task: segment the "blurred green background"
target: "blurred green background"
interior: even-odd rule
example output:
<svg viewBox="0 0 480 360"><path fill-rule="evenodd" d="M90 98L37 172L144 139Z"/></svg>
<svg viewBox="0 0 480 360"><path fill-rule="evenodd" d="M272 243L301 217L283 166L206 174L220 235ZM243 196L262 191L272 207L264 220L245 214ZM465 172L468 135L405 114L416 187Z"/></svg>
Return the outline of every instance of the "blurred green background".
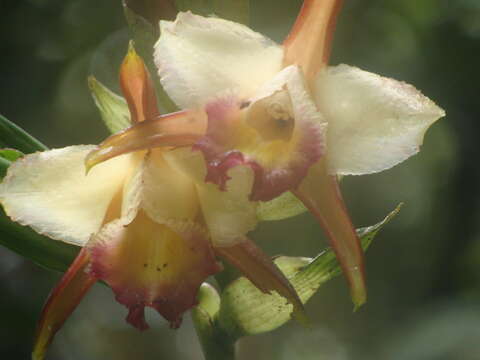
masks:
<svg viewBox="0 0 480 360"><path fill-rule="evenodd" d="M360 360L384 359L401 360L480 360L480 144L480 90L480 0L346 0L339 20L331 62L355 65L370 71L412 83L446 110L447 116L428 131L421 154L382 174L346 178L341 185L355 224L359 227L375 223L402 201L406 203L398 217L382 231L367 254L369 301L359 312L353 313L344 279L338 278L323 287L306 307L313 324L309 330L293 323L271 333L244 339L239 344L239 359ZM89 94L86 79L92 73L115 90L118 66L127 47L128 33L119 0L0 0L0 80L0 112L51 147L100 142L107 134ZM161 359L190 360L203 359L188 315L181 330L173 331L152 311L146 312L153 329L141 334L123 322L127 311L115 302L110 290L98 285L87 296L56 338L49 355L50 360ZM44 300L60 275L43 269L4 248L0 248L0 359L29 359L34 328ZM321 230L308 213L286 221L262 224L252 236L271 254L313 256L326 246ZM301 0L252 0L252 27L278 41L284 38L298 11Z"/></svg>

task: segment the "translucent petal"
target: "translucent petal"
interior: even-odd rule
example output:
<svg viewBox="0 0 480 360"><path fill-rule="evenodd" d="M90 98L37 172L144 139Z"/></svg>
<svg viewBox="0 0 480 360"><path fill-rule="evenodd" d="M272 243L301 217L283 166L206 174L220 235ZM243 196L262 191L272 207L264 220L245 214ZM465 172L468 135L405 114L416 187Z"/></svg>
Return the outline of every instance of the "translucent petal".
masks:
<svg viewBox="0 0 480 360"><path fill-rule="evenodd" d="M195 183L187 176L181 172L171 167L164 159L160 150L153 150L146 159L143 172L142 191L142 207L150 217L158 223L168 225L175 229L180 230L185 226L192 226L198 221L199 207L198 199L195 187Z"/></svg>
<svg viewBox="0 0 480 360"><path fill-rule="evenodd" d="M173 168L183 173L191 178L195 182L199 184L203 183L206 177L207 171L204 159L202 153L198 151L194 151L190 148L179 148L174 150L166 152L163 155L165 159L169 164Z"/></svg>
<svg viewBox="0 0 480 360"><path fill-rule="evenodd" d="M162 84L170 97L175 101L180 108L190 108L202 105L216 96L232 89L241 98L251 97L257 88L281 70L283 54L282 48L267 38L243 25L217 18L197 16L190 13L180 13L175 22L162 21L160 25L161 29L161 36L155 47L155 61L158 68Z"/></svg>
<svg viewBox="0 0 480 360"><path fill-rule="evenodd" d="M0 186L0 201L4 207L7 214L15 221L30 226L40 233L56 239L81 246L85 244L93 233L98 231L106 214L107 207L117 191L121 189L125 176L131 166L131 158L127 156L122 156L99 165L86 176L84 164L85 157L95 146L83 145L63 148L28 155L12 164L9 169L6 177Z"/></svg>
<svg viewBox="0 0 480 360"><path fill-rule="evenodd" d="M255 228L257 222L256 207L256 203L249 200L249 196L253 182L253 174L249 167L238 166L229 170L229 175L231 179L227 184L226 191L220 191L216 185L203 183L197 185L197 188L204 217L211 235L213 246L228 246L236 243L242 240L243 236Z"/></svg>
<svg viewBox="0 0 480 360"><path fill-rule="evenodd" d="M265 202L259 202L259 205L257 209L257 215L260 221L270 221L281 220L299 215L307 211L306 207L303 204L297 197L290 192L286 192L272 200Z"/></svg>
<svg viewBox="0 0 480 360"><path fill-rule="evenodd" d="M445 115L444 111L412 86L402 82L379 76L345 64L329 68L317 77L315 89L315 99L318 107L328 121L328 135L327 140L330 172L345 175L359 175L383 171L401 162L418 152L419 148L423 141L424 133L432 123Z"/></svg>

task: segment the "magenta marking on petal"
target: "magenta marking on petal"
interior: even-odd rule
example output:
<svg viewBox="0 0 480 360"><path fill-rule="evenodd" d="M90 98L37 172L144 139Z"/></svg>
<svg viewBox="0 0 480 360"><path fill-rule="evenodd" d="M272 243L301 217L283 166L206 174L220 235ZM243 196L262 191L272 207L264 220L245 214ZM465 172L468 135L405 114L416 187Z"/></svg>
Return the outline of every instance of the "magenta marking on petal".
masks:
<svg viewBox="0 0 480 360"><path fill-rule="evenodd" d="M302 131L304 138L300 141L301 145L296 150L299 155L293 157L289 163L284 167L270 169L266 169L262 175L257 171L251 196L251 200L267 201L272 199L286 191L295 190L300 184L308 172L309 168L321 158L324 152L324 147L321 141L322 137L317 128L308 124L303 124L304 128Z"/></svg>
<svg viewBox="0 0 480 360"><path fill-rule="evenodd" d="M141 301L138 299L146 299L148 296L148 291L145 289L139 289L133 290L129 293L125 292L125 289L121 289L113 288L114 292L118 294L115 298L118 302L124 305L128 308L129 312L126 318L127 322L142 332L150 328L145 319L144 310L146 306L153 308L170 323L170 328L175 329L179 328L183 319L182 314L187 310L197 305L199 303L194 299L185 297L183 300L177 299L175 301L167 299L157 299L153 301ZM161 291L167 293L171 293L176 290L167 286ZM198 292L198 287L194 292Z"/></svg>
<svg viewBox="0 0 480 360"><path fill-rule="evenodd" d="M240 119L241 102L237 101L231 97L218 100L207 105L206 110L208 117L208 125L206 134L191 148L195 151L201 151L206 161L207 171L205 181L218 185L221 191L225 191L227 182L230 178L227 172L234 167L241 165L250 167L254 173L254 182L250 196L251 201L269 201L284 192L296 189L307 174L310 167L321 158L324 152L323 134L316 125L306 122L299 124L302 137L298 140L299 144L290 158L284 165L276 167L269 167L268 164L263 165L256 159L255 154L247 154L233 147L235 143L235 131Z"/></svg>
<svg viewBox="0 0 480 360"><path fill-rule="evenodd" d="M129 312L126 318L126 321L139 330L142 331L149 329L149 325L146 322L144 312L144 306L133 306L129 307Z"/></svg>
<svg viewBox="0 0 480 360"><path fill-rule="evenodd" d="M116 300L130 310L126 320L139 330L149 329L144 317L144 307L152 307L167 320L172 328L179 328L183 313L197 304L196 295L201 284L207 277L221 270L216 260L210 243L201 229L187 227L183 233L177 233L166 226L156 223L141 211L131 224L124 225L120 222L113 222L106 225L88 247L91 258L90 272L93 276L106 282L113 290Z"/></svg>
<svg viewBox="0 0 480 360"><path fill-rule="evenodd" d="M204 181L217 184L222 191L226 191L226 182L232 178L227 174L228 170L234 167L239 165L243 165L245 162L243 154L238 151L233 151L228 153L225 158L219 161L212 163L211 162L207 163L207 174Z"/></svg>

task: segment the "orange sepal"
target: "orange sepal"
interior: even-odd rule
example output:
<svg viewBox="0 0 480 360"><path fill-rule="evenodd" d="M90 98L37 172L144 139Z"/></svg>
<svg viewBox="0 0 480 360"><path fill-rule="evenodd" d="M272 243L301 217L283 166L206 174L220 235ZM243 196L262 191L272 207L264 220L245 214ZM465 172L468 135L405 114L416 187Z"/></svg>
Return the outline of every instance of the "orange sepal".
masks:
<svg viewBox="0 0 480 360"><path fill-rule="evenodd" d="M330 53L332 40L337 16L342 4L342 0L305 0L294 25L291 31L283 44L285 49L284 66L293 65L297 65L301 66L307 79L310 83L321 68L327 64Z"/></svg>
<svg viewBox="0 0 480 360"><path fill-rule="evenodd" d="M365 303L367 295L366 292L364 262L364 256L359 239L353 226L343 200L336 177L327 173L327 168L325 160L323 160L311 167L308 174L299 187L294 193L304 204L317 219L327 234L331 245L335 253L349 284L351 294L355 309Z"/></svg>
<svg viewBox="0 0 480 360"><path fill-rule="evenodd" d="M94 166L102 162L117 156L135 151L146 150L158 147L178 147L191 146L205 133L206 125L206 115L200 111L183 111L163 116L159 116L154 119L136 124L116 134L109 137L100 144L96 149L89 153L85 160L87 172Z"/></svg>
<svg viewBox="0 0 480 360"><path fill-rule="evenodd" d="M155 90L150 75L142 58L137 54L131 41L129 44L129 48L120 68L120 85L124 96L127 102L130 111L132 123L142 122L144 120L153 118L159 115Z"/></svg>
<svg viewBox="0 0 480 360"><path fill-rule="evenodd" d="M242 241L230 246L215 247L215 252L220 256L236 267L260 290L265 293L271 293L271 291L275 291L280 295L287 299L293 306L293 316L300 322L304 324L308 323L305 313L303 305L296 291L288 280L275 264L254 242L245 237Z"/></svg>
<svg viewBox="0 0 480 360"><path fill-rule="evenodd" d="M89 256L86 250L82 249L75 260L57 285L50 294L45 304L38 323L34 341L34 346L32 356L32 360L40 360L44 359L46 351L54 336L79 303L90 287L98 280L94 277L85 271L89 261Z"/></svg>

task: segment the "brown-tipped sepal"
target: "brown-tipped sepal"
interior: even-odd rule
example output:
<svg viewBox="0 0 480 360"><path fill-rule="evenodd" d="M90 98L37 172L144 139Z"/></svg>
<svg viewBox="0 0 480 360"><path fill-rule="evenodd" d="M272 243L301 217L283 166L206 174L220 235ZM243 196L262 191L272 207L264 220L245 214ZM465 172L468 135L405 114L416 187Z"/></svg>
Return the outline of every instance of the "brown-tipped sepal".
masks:
<svg viewBox="0 0 480 360"><path fill-rule="evenodd" d="M86 250L82 249L75 260L57 285L50 294L42 311L37 327L32 355L32 360L43 360L48 347L56 333L74 310L91 286L96 282L96 278L86 272L86 268L89 262L89 256Z"/></svg>
<svg viewBox="0 0 480 360"><path fill-rule="evenodd" d="M152 120L135 124L127 129L111 136L98 145L98 147L89 153L85 160L85 165L87 172L93 167L107 160L127 153L161 147L177 147L191 146L205 133L206 121L204 112L190 111L180 112L158 117Z"/></svg>
<svg viewBox="0 0 480 360"><path fill-rule="evenodd" d="M216 253L223 258L236 267L260 290L265 293L269 293L275 291L293 305L293 315L301 324L307 324L308 322L303 305L297 293L289 281L270 258L252 241L247 238L243 238L240 242L230 246L220 247L215 248Z"/></svg>
<svg viewBox="0 0 480 360"><path fill-rule="evenodd" d="M147 68L142 58L136 52L132 41L130 41L128 51L120 68L120 85L124 96L127 102L130 111L132 123L140 122L149 119L153 118L159 115L155 90L154 86Z"/></svg>
<svg viewBox="0 0 480 360"><path fill-rule="evenodd" d="M284 66L293 65L298 65L302 68L310 86L315 76L328 62L336 20L342 4L342 0L305 0L299 15L290 33L284 42Z"/></svg>
<svg viewBox="0 0 480 360"><path fill-rule="evenodd" d="M310 169L309 173L300 186L294 193L305 205L316 218L327 234L331 245L336 255L345 276L348 282L353 303L356 310L366 302L367 294L365 280L364 256L358 236L353 226L343 200L336 177L327 173L327 168L326 161L322 160Z"/></svg>

